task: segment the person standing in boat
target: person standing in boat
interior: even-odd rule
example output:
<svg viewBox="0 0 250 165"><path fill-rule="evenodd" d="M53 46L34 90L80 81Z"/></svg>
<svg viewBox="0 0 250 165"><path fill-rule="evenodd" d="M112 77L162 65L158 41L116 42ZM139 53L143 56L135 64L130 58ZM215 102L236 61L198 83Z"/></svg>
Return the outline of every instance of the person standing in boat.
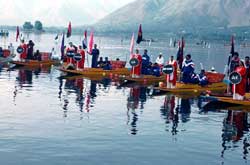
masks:
<svg viewBox="0 0 250 165"><path fill-rule="evenodd" d="M247 71L244 65L244 62L242 61L240 61L239 64L238 68L237 66L236 69L234 71L239 73L241 75L242 79L240 83L236 85L235 94L233 97L233 99L238 100L244 100L244 98L246 91L246 80L247 74L246 76ZM235 89L231 90L234 91L234 90ZM234 89L234 86L233 87Z"/></svg>
<svg viewBox="0 0 250 165"><path fill-rule="evenodd" d="M84 68L85 58L85 53L84 48L83 50L81 45L79 45L79 47L77 51L81 56L82 57L80 61L78 63L78 68L83 69Z"/></svg>
<svg viewBox="0 0 250 165"><path fill-rule="evenodd" d="M142 57L139 53L139 51L140 50L136 49L136 53L132 55L131 59L132 58L134 58L138 60L139 62L139 64L137 66L133 67L132 67L131 71L132 77L138 78L141 74L142 61Z"/></svg>
<svg viewBox="0 0 250 165"><path fill-rule="evenodd" d="M181 79L183 83L192 83L192 76L194 72L194 65L195 67L193 60L192 62L191 56L189 53L188 56L187 54L183 63L182 72L182 79Z"/></svg>
<svg viewBox="0 0 250 165"><path fill-rule="evenodd" d="M164 64L164 58L162 54L163 53L160 53L156 60L156 63L162 68Z"/></svg>
<svg viewBox="0 0 250 165"><path fill-rule="evenodd" d="M23 51L20 55L21 62L22 61L24 60L27 59L27 49L28 47L24 40L22 38L21 43L20 47L24 50Z"/></svg>
<svg viewBox="0 0 250 165"><path fill-rule="evenodd" d="M148 69L150 64L150 57L149 57L147 49L146 50L145 48L144 53L142 56L142 68L141 73L145 75L146 75L150 74L148 73Z"/></svg>
<svg viewBox="0 0 250 165"><path fill-rule="evenodd" d="M76 53L77 51L76 45L75 47L72 42L69 42L69 47L66 48L66 54L67 55L68 52L71 52ZM66 59L66 63L69 64L71 63L74 64L74 62L72 58L66 56Z"/></svg>
<svg viewBox="0 0 250 165"><path fill-rule="evenodd" d="M100 53L99 49L97 48L97 44L94 44L94 49L92 49L92 54L91 52L92 58L92 63L91 67L93 68L97 68L98 62L97 63Z"/></svg>
<svg viewBox="0 0 250 165"><path fill-rule="evenodd" d="M250 60L249 56L246 56L245 59L246 74L246 92L249 92L250 90Z"/></svg>
<svg viewBox="0 0 250 165"><path fill-rule="evenodd" d="M173 69L173 72L170 74L166 75L167 88L175 88L177 79L177 73L178 65L176 60L174 60L174 56L171 56L169 62L168 60L167 65L172 65Z"/></svg>
<svg viewBox="0 0 250 165"><path fill-rule="evenodd" d="M33 53L34 45L35 45L32 40L29 40L28 44L27 47L28 45L27 55L27 59L33 59L34 57L33 58Z"/></svg>

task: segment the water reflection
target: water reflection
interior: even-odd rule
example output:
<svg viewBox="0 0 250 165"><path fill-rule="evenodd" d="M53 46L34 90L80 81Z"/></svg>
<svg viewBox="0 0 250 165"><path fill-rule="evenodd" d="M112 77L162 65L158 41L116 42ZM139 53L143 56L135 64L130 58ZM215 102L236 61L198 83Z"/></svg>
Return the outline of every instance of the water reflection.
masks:
<svg viewBox="0 0 250 165"><path fill-rule="evenodd" d="M243 159L246 159L249 152L250 142L247 136L244 137L244 134L248 133L250 126L248 120L248 113L240 111L228 111L226 116L223 122L222 137L222 146L221 157L224 157L226 151L231 149L233 148L237 148L238 146L238 144L236 143L242 142L243 144Z"/></svg>

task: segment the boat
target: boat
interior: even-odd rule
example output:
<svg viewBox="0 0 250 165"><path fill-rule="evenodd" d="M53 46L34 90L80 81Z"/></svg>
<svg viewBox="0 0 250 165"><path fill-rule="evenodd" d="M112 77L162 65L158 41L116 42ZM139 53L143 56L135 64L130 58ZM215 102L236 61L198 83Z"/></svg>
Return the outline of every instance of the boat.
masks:
<svg viewBox="0 0 250 165"><path fill-rule="evenodd" d="M6 49L1 49L0 58L0 62L2 63L6 63L12 61L12 60L15 56L15 54L11 54L10 50Z"/></svg>
<svg viewBox="0 0 250 165"><path fill-rule="evenodd" d="M36 60L27 60L23 61L11 61L11 63L16 65L16 67L22 67L26 66L27 67L44 67L53 65L60 64L60 61L50 60L44 60L40 61Z"/></svg>
<svg viewBox="0 0 250 165"><path fill-rule="evenodd" d="M199 93L209 91L222 91L226 90L226 84L222 82L217 83L213 83L206 86L201 86L197 84L187 84L179 82L177 82L176 87L177 88L170 89L172 88L161 87L157 87L153 88L155 89L167 92L182 94L188 94Z"/></svg>
<svg viewBox="0 0 250 165"><path fill-rule="evenodd" d="M158 77L151 75L142 75L139 77L132 77L131 75L129 76L121 77L121 80L123 80L125 84L126 83L131 83L146 84L150 85L165 81L165 77L164 75L159 77Z"/></svg>

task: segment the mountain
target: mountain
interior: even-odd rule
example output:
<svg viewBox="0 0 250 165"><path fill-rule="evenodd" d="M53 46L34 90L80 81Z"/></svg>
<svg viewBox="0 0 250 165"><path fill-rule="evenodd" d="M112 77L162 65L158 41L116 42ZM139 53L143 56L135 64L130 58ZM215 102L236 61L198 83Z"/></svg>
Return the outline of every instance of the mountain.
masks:
<svg viewBox="0 0 250 165"><path fill-rule="evenodd" d="M109 15L105 17L95 24L98 30L105 31L130 31L136 29L141 22L145 31L151 31L158 30L156 31L179 30L195 30L204 28L211 29L209 28L228 27L233 27L250 26L250 0L137 0L117 10Z"/></svg>

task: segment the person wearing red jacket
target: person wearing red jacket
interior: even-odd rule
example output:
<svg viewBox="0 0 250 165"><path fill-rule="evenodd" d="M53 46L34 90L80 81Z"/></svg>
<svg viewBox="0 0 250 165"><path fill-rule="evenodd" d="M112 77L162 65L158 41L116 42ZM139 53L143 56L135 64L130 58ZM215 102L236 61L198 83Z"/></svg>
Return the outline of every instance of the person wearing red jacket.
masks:
<svg viewBox="0 0 250 165"><path fill-rule="evenodd" d="M25 44L24 40L21 40L21 44L20 47L23 48L23 51L20 55L20 59L23 60L27 59L27 51L28 47L26 43Z"/></svg>
<svg viewBox="0 0 250 165"><path fill-rule="evenodd" d="M81 59L78 63L78 68L80 69L84 69L85 57L85 52L83 48L82 50L82 46L79 46L79 48L77 52L83 57Z"/></svg>
<svg viewBox="0 0 250 165"><path fill-rule="evenodd" d="M132 55L131 59L134 58L138 60L139 61L138 65L134 67L134 65L131 70L132 77L139 77L141 74L142 61L142 57L139 53L139 51L140 50L136 49L136 53Z"/></svg>
<svg viewBox="0 0 250 165"><path fill-rule="evenodd" d="M167 63L168 65L172 65L173 67L173 73L166 75L167 88L175 88L177 79L177 72L178 66L177 61L174 60L174 56L171 56L169 61Z"/></svg>
<svg viewBox="0 0 250 165"><path fill-rule="evenodd" d="M235 72L237 72L241 75L242 79L240 83L236 85L235 94L233 97L233 99L238 100L244 100L244 98L246 91L246 76L247 76L246 74L247 72L243 61L240 61L239 64L239 66L235 68ZM232 87L234 88L234 86ZM232 90L234 91L234 89Z"/></svg>
<svg viewBox="0 0 250 165"><path fill-rule="evenodd" d="M70 42L69 43L69 47L66 48L66 54L67 55L68 52L71 52L76 53L77 51L77 47L72 44L74 43ZM72 63L70 64L75 64L75 60L74 62L73 57L71 58L66 56L66 64L67 63L68 64Z"/></svg>

